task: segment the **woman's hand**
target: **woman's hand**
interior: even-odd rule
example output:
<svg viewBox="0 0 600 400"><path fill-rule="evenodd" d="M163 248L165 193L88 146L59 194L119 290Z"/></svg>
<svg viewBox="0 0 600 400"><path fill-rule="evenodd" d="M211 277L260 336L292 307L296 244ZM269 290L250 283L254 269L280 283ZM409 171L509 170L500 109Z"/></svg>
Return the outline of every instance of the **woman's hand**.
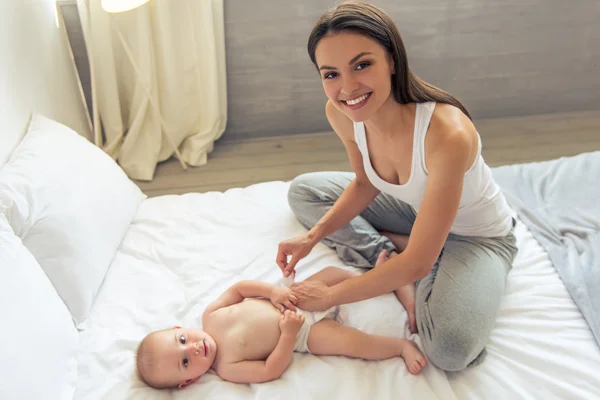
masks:
<svg viewBox="0 0 600 400"><path fill-rule="evenodd" d="M291 287L293 295L298 299L295 303L300 309L307 311L325 311L333 306L330 293L330 288L321 281L313 280L315 281L305 281L293 284Z"/></svg>
<svg viewBox="0 0 600 400"><path fill-rule="evenodd" d="M292 293L291 289L287 288L281 288L275 287L272 291L270 296L270 300L277 309L283 313L287 309L294 311L297 311L293 304L298 300Z"/></svg>
<svg viewBox="0 0 600 400"><path fill-rule="evenodd" d="M308 255L314 246L314 245L307 235L303 235L280 242L276 261L282 272L285 277L289 276L293 272L298 261ZM291 255L292 257L288 264L287 257Z"/></svg>

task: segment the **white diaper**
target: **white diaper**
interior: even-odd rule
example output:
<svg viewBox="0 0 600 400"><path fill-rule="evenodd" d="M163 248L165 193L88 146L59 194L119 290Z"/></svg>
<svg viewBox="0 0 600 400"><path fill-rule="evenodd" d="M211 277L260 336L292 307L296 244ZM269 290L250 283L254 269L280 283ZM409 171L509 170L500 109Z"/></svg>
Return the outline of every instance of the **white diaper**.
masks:
<svg viewBox="0 0 600 400"><path fill-rule="evenodd" d="M297 308L297 313L304 316L305 320L296 337L296 339L294 351L298 352L309 353L308 344L308 337L313 324L327 318L335 320L340 323L342 323L340 316L340 307L336 306L324 311L312 312L301 310Z"/></svg>
<svg viewBox="0 0 600 400"><path fill-rule="evenodd" d="M311 312L302 310L297 307L297 313L300 315L304 315L305 320L296 337L296 341L294 351L307 353L310 352L308 348L308 338L312 325L326 318L333 319L340 323L343 323L339 313L340 309L340 306L335 306L325 311ZM284 287L289 287L294 283L295 277L295 270L287 277L283 277L280 285Z"/></svg>

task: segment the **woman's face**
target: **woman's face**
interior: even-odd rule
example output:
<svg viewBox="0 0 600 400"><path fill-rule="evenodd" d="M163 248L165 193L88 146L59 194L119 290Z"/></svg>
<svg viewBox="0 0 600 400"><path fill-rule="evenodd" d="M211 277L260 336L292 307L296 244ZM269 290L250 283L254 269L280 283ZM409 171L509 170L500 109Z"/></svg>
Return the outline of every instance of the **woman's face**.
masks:
<svg viewBox="0 0 600 400"><path fill-rule="evenodd" d="M352 120L358 122L368 120L384 104L391 94L391 76L394 70L393 63L386 50L377 42L365 36L349 32L342 32L322 37L315 50L315 56L326 95L335 106Z"/></svg>

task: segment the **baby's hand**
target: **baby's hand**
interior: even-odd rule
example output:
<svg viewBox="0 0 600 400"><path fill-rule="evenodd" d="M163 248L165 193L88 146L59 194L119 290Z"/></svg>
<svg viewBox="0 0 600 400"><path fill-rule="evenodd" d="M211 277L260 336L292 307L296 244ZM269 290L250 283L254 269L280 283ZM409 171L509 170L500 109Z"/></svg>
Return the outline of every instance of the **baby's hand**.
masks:
<svg viewBox="0 0 600 400"><path fill-rule="evenodd" d="M290 310L296 311L294 304L297 300L297 299L292 293L291 289L287 288L283 288L275 287L271 293L270 300L275 307L283 313L286 308Z"/></svg>
<svg viewBox="0 0 600 400"><path fill-rule="evenodd" d="M279 323L282 334L286 333L294 336L295 337L304 323L304 316L290 310L286 310L280 319L280 323Z"/></svg>

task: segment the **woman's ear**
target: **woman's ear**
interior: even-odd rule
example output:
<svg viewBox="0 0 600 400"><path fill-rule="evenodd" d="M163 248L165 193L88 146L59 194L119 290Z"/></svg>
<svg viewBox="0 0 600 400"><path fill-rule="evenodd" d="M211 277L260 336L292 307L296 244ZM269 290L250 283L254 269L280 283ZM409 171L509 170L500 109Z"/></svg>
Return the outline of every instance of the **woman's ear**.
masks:
<svg viewBox="0 0 600 400"><path fill-rule="evenodd" d="M178 387L180 389L182 389L191 384L194 383L200 379L200 377L199 377L192 379L188 379L185 381L179 384Z"/></svg>

